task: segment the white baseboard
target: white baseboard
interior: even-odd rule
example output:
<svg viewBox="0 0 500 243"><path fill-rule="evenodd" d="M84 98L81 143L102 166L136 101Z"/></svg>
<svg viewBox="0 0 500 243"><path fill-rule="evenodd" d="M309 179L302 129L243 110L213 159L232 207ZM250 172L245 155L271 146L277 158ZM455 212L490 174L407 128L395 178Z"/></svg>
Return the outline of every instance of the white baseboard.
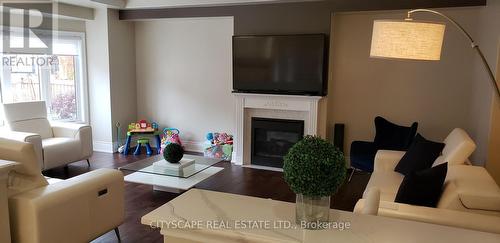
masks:
<svg viewBox="0 0 500 243"><path fill-rule="evenodd" d="M189 140L187 140L182 141L182 143L184 146L186 151L195 152L199 152L203 153L204 151L204 142L200 141Z"/></svg>
<svg viewBox="0 0 500 243"><path fill-rule="evenodd" d="M93 150L98 152L113 153L115 151L113 142L109 141L98 141L94 140L93 143Z"/></svg>
<svg viewBox="0 0 500 243"><path fill-rule="evenodd" d="M184 146L186 151L203 153L205 146L204 142L202 141L187 140L183 140L182 143ZM113 148L113 144L110 142L98 141L94 141L94 151L103 152L107 152L112 153L117 150L118 146L118 143L115 143ZM132 139L130 146L130 147L134 147L136 144L134 139ZM154 147L157 145L154 143L150 145Z"/></svg>
<svg viewBox="0 0 500 243"><path fill-rule="evenodd" d="M232 156L231 159L232 157L231 163L235 164L236 165L241 165L239 166L243 165L241 158L237 158L236 155L236 153L233 148Z"/></svg>

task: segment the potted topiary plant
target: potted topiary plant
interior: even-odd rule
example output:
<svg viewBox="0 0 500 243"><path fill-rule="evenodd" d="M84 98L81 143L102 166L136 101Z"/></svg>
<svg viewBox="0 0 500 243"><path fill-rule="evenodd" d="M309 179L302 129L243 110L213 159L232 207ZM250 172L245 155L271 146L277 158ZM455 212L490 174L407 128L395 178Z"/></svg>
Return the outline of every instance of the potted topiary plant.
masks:
<svg viewBox="0 0 500 243"><path fill-rule="evenodd" d="M335 193L345 180L347 170L344 156L342 152L332 144L325 140L315 136L308 135L294 145L288 152L284 158L284 177L292 191L296 193L296 220L299 225L308 228L313 228L310 223L317 222L325 222L329 221L330 199L331 195Z"/></svg>
<svg viewBox="0 0 500 243"><path fill-rule="evenodd" d="M184 152L184 148L180 145L176 143L170 143L165 147L163 152L163 156L165 160L171 163L179 163L179 161L183 158Z"/></svg>

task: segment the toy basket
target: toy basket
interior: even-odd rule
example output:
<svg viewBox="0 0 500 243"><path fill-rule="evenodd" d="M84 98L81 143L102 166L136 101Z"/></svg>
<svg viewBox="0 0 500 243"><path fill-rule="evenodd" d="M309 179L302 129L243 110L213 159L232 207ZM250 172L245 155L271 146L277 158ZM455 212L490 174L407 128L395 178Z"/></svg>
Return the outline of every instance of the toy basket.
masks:
<svg viewBox="0 0 500 243"><path fill-rule="evenodd" d="M216 158L228 161L231 161L232 157L233 145L233 139L231 135L224 133L208 133L207 138L206 145L204 151L204 157Z"/></svg>
<svg viewBox="0 0 500 243"><path fill-rule="evenodd" d="M233 145L225 144L223 145L214 145L205 149L204 152L204 156L206 157L215 158L219 158L223 160L230 161L231 161Z"/></svg>

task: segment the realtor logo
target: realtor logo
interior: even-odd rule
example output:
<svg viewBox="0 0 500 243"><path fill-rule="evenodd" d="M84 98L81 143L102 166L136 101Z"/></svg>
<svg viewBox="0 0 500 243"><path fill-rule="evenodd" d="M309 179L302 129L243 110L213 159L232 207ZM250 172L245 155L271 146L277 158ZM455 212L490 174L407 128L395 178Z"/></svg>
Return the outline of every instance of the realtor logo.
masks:
<svg viewBox="0 0 500 243"><path fill-rule="evenodd" d="M1 3L1 11L3 27L2 36L4 53L22 53L43 54L52 55L53 39L52 33L53 25L52 15L53 9L53 3L49 1L25 1L23 2L18 1L14 2L7 2Z"/></svg>

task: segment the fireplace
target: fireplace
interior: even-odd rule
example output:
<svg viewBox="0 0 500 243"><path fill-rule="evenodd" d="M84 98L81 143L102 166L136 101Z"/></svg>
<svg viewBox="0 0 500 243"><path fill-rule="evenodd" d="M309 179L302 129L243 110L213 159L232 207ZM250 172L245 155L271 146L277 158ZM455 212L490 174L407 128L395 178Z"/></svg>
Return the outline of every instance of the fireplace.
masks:
<svg viewBox="0 0 500 243"><path fill-rule="evenodd" d="M300 120L274 119L266 118L252 117L251 122L251 164L256 165L283 168L283 157L293 145L301 139L304 135L304 121Z"/></svg>
<svg viewBox="0 0 500 243"><path fill-rule="evenodd" d="M303 122L303 135L313 135L325 137L326 133L326 115L319 115L320 113L326 114L326 101L323 97L313 96L280 95L258 94L234 93L236 113L235 122L234 144L233 151L232 162L238 165L249 166L253 166L252 157L252 118L285 119ZM267 168L274 170L276 168L268 167Z"/></svg>

